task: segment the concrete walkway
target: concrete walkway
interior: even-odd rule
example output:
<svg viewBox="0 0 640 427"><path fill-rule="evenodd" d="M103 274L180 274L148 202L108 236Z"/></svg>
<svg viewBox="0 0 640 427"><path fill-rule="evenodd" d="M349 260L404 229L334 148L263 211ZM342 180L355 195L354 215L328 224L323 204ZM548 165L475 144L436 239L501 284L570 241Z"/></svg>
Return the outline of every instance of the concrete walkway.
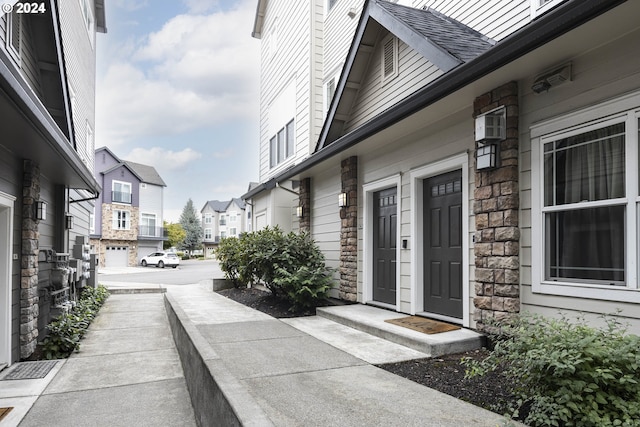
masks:
<svg viewBox="0 0 640 427"><path fill-rule="evenodd" d="M72 355L63 365L19 425L23 427L62 426L123 426L196 426L195 420L178 353L172 339L162 293L111 295L92 324L81 344L80 351Z"/></svg>
<svg viewBox="0 0 640 427"><path fill-rule="evenodd" d="M321 317L278 320L214 293L200 285L169 286L166 293L118 294L111 295L82 342L81 349L48 376L49 383L39 397L31 395L24 405L33 405L19 425L23 427L42 426L375 426L498 426L506 424L503 417L387 372L371 365L425 357L426 353L356 330ZM15 425L26 410L23 406L10 423L0 422L0 427Z"/></svg>

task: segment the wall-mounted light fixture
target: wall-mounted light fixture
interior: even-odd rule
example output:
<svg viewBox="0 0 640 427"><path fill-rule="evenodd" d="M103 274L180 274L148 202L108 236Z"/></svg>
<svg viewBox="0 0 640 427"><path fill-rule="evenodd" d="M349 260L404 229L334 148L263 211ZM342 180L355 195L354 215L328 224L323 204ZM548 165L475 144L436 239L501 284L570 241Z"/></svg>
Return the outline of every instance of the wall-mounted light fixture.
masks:
<svg viewBox="0 0 640 427"><path fill-rule="evenodd" d="M495 168L498 166L498 149L497 142L506 138L506 111L505 107L500 107L477 117L475 121L476 159L476 170L483 170Z"/></svg>
<svg viewBox="0 0 640 427"><path fill-rule="evenodd" d="M346 192L343 192L339 194L339 198L338 203L339 207L347 207L348 205L348 196Z"/></svg>
<svg viewBox="0 0 640 427"><path fill-rule="evenodd" d="M538 94L548 91L550 88L572 80L572 65L569 61L569 63L559 66L536 77L532 86L531 87L532 91Z"/></svg>
<svg viewBox="0 0 640 427"><path fill-rule="evenodd" d="M38 220L46 220L47 212L46 207L47 209L47 203L43 201L36 201L34 205L35 207L35 219Z"/></svg>
<svg viewBox="0 0 640 427"><path fill-rule="evenodd" d="M68 230L72 229L74 224L74 216L70 214L65 214L65 228Z"/></svg>
<svg viewBox="0 0 640 427"><path fill-rule="evenodd" d="M477 170L481 170L495 168L497 165L497 149L496 144L489 144L478 147L476 153L476 166Z"/></svg>
<svg viewBox="0 0 640 427"><path fill-rule="evenodd" d="M298 218L302 218L303 216L303 207L301 206L297 206L296 209L296 215Z"/></svg>

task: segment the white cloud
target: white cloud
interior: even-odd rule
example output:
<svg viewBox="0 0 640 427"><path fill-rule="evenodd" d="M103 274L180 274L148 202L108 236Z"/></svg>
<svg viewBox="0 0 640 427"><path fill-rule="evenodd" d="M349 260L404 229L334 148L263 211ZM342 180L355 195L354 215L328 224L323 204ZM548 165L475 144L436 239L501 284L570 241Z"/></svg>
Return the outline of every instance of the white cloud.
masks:
<svg viewBox="0 0 640 427"><path fill-rule="evenodd" d="M214 152L212 153L212 157L216 159L224 159L232 157L234 153L234 149L229 148L223 151Z"/></svg>
<svg viewBox="0 0 640 427"><path fill-rule="evenodd" d="M96 137L98 145L115 146L136 138L180 133L236 119L256 119L259 84L259 42L249 36L256 7L253 0L242 0L234 10L203 15L179 15L169 20L159 31L149 34L127 58L111 63L98 84ZM185 0L193 10L208 10L217 2L209 0ZM134 44L129 40L121 48L129 51Z"/></svg>
<svg viewBox="0 0 640 427"><path fill-rule="evenodd" d="M218 4L218 0L183 0L183 3L189 8L189 12L198 14L201 13L205 13L210 11L214 9Z"/></svg>
<svg viewBox="0 0 640 427"><path fill-rule="evenodd" d="M176 152L158 147L154 147L150 149L135 148L128 154L124 156L127 160L153 166L162 174L161 171L176 170L183 168L188 164L202 157L200 153L190 148L183 149L182 151Z"/></svg>

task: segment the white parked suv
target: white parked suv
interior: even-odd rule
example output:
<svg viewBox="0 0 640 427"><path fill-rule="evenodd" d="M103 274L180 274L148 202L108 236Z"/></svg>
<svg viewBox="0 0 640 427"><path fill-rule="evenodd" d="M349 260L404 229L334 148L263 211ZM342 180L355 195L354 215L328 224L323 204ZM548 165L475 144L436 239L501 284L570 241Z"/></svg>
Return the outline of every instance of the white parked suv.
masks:
<svg viewBox="0 0 640 427"><path fill-rule="evenodd" d="M165 266L169 266L175 268L179 265L180 259L175 253L171 252L156 252L148 255L142 258L140 263L144 268L148 265L154 265L157 267L164 268Z"/></svg>

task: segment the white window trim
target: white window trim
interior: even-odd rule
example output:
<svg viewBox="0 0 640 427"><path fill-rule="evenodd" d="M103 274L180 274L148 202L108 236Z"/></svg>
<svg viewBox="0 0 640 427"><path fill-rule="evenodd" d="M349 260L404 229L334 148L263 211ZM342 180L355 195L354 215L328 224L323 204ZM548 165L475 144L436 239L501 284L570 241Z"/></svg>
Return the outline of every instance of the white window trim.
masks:
<svg viewBox="0 0 640 427"><path fill-rule="evenodd" d="M469 254L471 246L469 231L469 155L465 152L422 167L417 168L410 171L411 198L411 234L413 241L409 243L411 250L411 314L424 312L424 285L423 256L424 252L423 231L423 186L423 181L427 178L460 169L462 170L462 215L464 219L462 223L462 298L463 302L462 313L462 325L470 328L470 271ZM429 313L429 316L456 323L460 323L460 319L456 319Z"/></svg>
<svg viewBox="0 0 640 427"><path fill-rule="evenodd" d="M13 59L17 62L18 66L22 65L21 64L21 49L22 41L20 37L19 41L19 46L17 51L13 45L13 26L15 25L14 20L16 17L21 20L21 15L13 13L8 13L10 14L5 14L6 18L6 30L5 34L6 46L5 44L6 49L10 54ZM22 32L22 29L18 30Z"/></svg>
<svg viewBox="0 0 640 427"><path fill-rule="evenodd" d="M638 231L640 227L640 199L638 191L638 121L640 117L640 92L634 92L615 99L544 122L531 125L531 185L532 205L531 216L532 226L531 230L532 242L532 293L636 303L640 303L640 287L638 283L638 257L640 253ZM626 174L625 181L626 227L626 236L636 236L632 239L627 239L625 250L626 255L625 266L626 286L621 286L568 282L546 281L544 265L543 208L543 176L542 152L544 141L548 139L555 139L570 133L581 133L591 128L602 128L611 121L625 119L625 142Z"/></svg>
<svg viewBox="0 0 640 427"><path fill-rule="evenodd" d="M400 265L401 261L401 204L402 199L401 194L401 174L396 174L389 177L374 181L363 185L363 205L364 209L363 216L363 246L364 250L363 259L364 263L363 280L363 304L381 305L395 310L400 312L401 298L401 269ZM395 187L397 191L397 215L398 221L396 241L396 259L398 263L398 268L396 268L396 299L395 306L390 306L373 300L373 233L375 221L373 217L374 209L373 203L374 199L374 192L386 189Z"/></svg>
<svg viewBox="0 0 640 427"><path fill-rule="evenodd" d="M116 180L112 180L112 193L116 191L115 188L115 184L120 184L124 186L128 186L129 190L129 194L131 195L131 203L119 202L114 202L112 196L112 203L129 205L129 204L133 203L132 184L129 182L122 181Z"/></svg>
<svg viewBox="0 0 640 427"><path fill-rule="evenodd" d="M212 224L213 222L213 215L210 213L205 213L204 216L204 223L207 224Z"/></svg>
<svg viewBox="0 0 640 427"><path fill-rule="evenodd" d="M11 361L12 309L12 268L14 261L12 260L13 236L13 224L15 197L6 193L0 192L0 206L4 208L0 213L0 223L3 227L2 234L4 234L9 244L0 246L0 301L5 301L0 310L2 318L0 321L0 363L5 363L11 366Z"/></svg>
<svg viewBox="0 0 640 427"><path fill-rule="evenodd" d="M205 228L204 231L204 239L207 240L211 240L213 239L213 235L212 228Z"/></svg>
<svg viewBox="0 0 640 427"><path fill-rule="evenodd" d="M269 163L270 173L272 174L284 169L294 162L297 149L297 130L295 118L292 118L281 128L273 135L269 139ZM284 132L285 138L284 143L285 151L287 151L288 144L287 133L287 127L293 123L293 153L286 153L284 159L278 163L278 155L277 151L279 146L277 137L280 132ZM273 154L272 151L271 141L274 137L276 140L275 146L276 150L275 164L272 165L271 159Z"/></svg>
<svg viewBox="0 0 640 427"><path fill-rule="evenodd" d="M131 216L132 218L131 212L127 210L115 209L112 214L112 229L114 230L123 231L127 231L131 229ZM118 222L118 221L117 217L119 212L121 212L125 213L125 219L124 219L126 227L122 228L117 226Z"/></svg>
<svg viewBox="0 0 640 427"><path fill-rule="evenodd" d="M79 0L79 4L83 18L83 24L87 32L90 44L93 51L95 44L95 17L93 7L94 3L90 0ZM89 15L86 14L85 11L89 13Z"/></svg>
<svg viewBox="0 0 640 427"><path fill-rule="evenodd" d="M532 19L546 12L552 8L566 0L549 0L545 2L544 0L530 0L530 12Z"/></svg>
<svg viewBox="0 0 640 427"><path fill-rule="evenodd" d="M335 92L336 92L339 75L338 74L334 74L324 82L323 87L323 110L325 117L328 113L331 105L331 102L335 96ZM334 85L333 89L333 93L331 97L327 96L330 83Z"/></svg>

